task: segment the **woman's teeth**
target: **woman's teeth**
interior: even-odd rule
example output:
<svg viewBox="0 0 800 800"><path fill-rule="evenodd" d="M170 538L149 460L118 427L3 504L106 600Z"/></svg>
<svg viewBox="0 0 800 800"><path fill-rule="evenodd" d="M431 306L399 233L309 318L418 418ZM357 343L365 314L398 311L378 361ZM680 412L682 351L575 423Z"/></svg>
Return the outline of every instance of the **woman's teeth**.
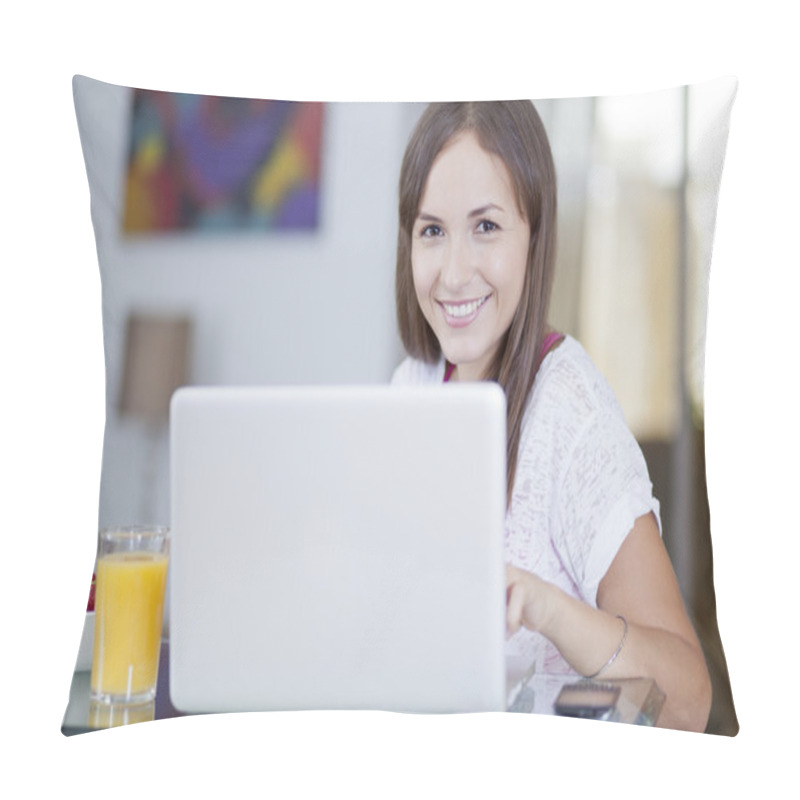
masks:
<svg viewBox="0 0 800 800"><path fill-rule="evenodd" d="M446 303L442 303L444 309L449 316L456 317L465 317L473 313L485 302L488 296L465 304L453 305Z"/></svg>

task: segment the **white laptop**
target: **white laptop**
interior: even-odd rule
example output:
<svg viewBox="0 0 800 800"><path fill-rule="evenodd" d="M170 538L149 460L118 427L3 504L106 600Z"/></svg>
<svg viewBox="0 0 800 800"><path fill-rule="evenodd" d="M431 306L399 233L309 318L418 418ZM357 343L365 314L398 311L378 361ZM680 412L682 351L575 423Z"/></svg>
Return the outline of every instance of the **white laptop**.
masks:
<svg viewBox="0 0 800 800"><path fill-rule="evenodd" d="M182 388L174 394L171 409L170 693L175 707L189 713L316 709L371 709L416 712L464 712L506 709L528 667L504 662L505 586L503 551L505 500L505 399L496 384L417 387Z"/></svg>

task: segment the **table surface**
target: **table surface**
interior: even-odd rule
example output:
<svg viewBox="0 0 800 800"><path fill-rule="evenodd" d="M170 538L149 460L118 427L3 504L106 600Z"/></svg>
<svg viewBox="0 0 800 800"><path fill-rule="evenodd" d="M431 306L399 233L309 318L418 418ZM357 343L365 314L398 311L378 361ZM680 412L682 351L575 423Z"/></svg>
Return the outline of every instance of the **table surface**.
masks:
<svg viewBox="0 0 800 800"><path fill-rule="evenodd" d="M513 712L534 713L555 715L554 705L561 689L567 685L592 686L617 686L621 689L615 705L608 714L601 718L606 721L649 726L655 725L666 697L654 680L649 678L636 678L616 679L594 682L572 676L545 674L535 674L527 682L509 710Z"/></svg>
<svg viewBox="0 0 800 800"><path fill-rule="evenodd" d="M64 735L74 735L104 728L144 721L165 719L185 716L171 704L169 689L169 645L165 640L161 646L156 697L154 702L137 707L111 707L92 704L90 700L90 672L86 670L76 671L73 676L69 701L63 720L61 730ZM605 718L609 721L640 725L654 725L666 697L653 680L646 678L631 678L604 682L619 685L621 690L614 711ZM534 674L520 691L509 711L519 713L555 714L553 706L558 693L565 684L575 682L575 676Z"/></svg>

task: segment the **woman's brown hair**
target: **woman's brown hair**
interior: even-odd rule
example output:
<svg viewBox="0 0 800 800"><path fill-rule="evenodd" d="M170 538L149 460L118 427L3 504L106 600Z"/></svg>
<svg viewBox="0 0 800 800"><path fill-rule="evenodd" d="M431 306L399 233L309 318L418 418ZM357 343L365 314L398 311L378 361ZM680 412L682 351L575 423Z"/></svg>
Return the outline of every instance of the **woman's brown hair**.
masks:
<svg viewBox="0 0 800 800"><path fill-rule="evenodd" d="M498 382L505 390L507 406L507 496L510 505L524 413L538 368L540 351L546 334L548 312L554 272L556 244L556 176L549 142L539 115L530 101L431 104L422 115L409 141L402 164L399 188L399 226L396 272L396 304L401 339L409 355L429 363L437 363L441 357L440 345L420 309L414 288L411 261L412 231L433 162L444 147L458 134L473 131L484 150L500 157L510 174L516 193L518 208L531 227L528 263L520 303L495 358L483 378Z"/></svg>

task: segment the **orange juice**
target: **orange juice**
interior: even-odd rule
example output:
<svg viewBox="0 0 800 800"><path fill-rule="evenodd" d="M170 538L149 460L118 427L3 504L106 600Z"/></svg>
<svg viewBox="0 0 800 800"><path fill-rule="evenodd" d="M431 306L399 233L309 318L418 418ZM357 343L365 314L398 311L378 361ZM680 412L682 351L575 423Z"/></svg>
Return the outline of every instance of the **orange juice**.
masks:
<svg viewBox="0 0 800 800"><path fill-rule="evenodd" d="M140 551L128 552L105 553L98 558L96 572L96 617L91 682L91 691L94 698L109 701L140 701L152 698L155 694L163 615L163 609L168 557L165 553Z"/></svg>

